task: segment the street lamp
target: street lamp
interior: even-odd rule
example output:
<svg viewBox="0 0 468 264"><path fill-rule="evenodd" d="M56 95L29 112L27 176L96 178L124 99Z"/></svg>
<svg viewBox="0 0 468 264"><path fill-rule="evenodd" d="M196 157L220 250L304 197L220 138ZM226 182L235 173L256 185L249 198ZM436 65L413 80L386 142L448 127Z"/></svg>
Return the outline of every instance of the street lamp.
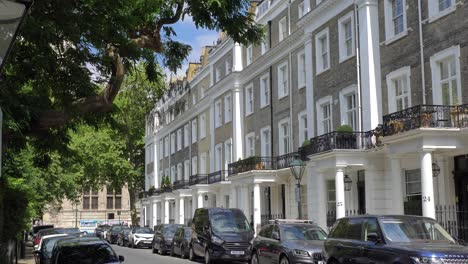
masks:
<svg viewBox="0 0 468 264"><path fill-rule="evenodd" d="M345 191L351 191L352 183L352 179L347 175L345 175L344 179Z"/></svg>
<svg viewBox="0 0 468 264"><path fill-rule="evenodd" d="M305 169L305 163L300 159L299 154L295 154L295 158L290 164L290 169L297 182L296 195L296 199L298 203L298 219L302 219L302 213L301 192L301 180L303 176Z"/></svg>
<svg viewBox="0 0 468 264"><path fill-rule="evenodd" d="M0 73L12 47L18 33L19 29L25 18L28 10L32 3L32 0L0 0Z"/></svg>

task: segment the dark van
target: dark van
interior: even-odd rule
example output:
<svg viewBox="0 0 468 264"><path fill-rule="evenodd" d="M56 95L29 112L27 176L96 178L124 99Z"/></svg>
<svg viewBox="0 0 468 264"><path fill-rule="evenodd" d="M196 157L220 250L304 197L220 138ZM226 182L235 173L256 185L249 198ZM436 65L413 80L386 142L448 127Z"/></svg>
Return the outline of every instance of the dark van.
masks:
<svg viewBox="0 0 468 264"><path fill-rule="evenodd" d="M323 254L327 264L350 263L444 263L468 263L468 248L458 244L441 225L431 218L415 216L378 216L364 215L353 217L341 218L335 224L325 242Z"/></svg>
<svg viewBox="0 0 468 264"><path fill-rule="evenodd" d="M254 233L243 212L239 209L209 208L200 208L196 209L192 223L192 236L189 251L189 257L191 261L198 257L204 257L206 264L219 260L226 261L250 261L251 249L250 241L253 239Z"/></svg>

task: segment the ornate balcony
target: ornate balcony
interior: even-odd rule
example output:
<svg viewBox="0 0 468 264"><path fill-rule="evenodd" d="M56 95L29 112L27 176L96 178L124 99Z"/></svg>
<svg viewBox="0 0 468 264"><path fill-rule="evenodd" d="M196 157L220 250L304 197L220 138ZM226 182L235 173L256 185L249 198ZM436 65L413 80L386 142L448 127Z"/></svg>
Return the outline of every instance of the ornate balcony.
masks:
<svg viewBox="0 0 468 264"><path fill-rule="evenodd" d="M290 168L290 164L295 158L296 154L298 154L298 152L294 152L279 156L275 158L275 169L279 170L280 169Z"/></svg>
<svg viewBox="0 0 468 264"><path fill-rule="evenodd" d="M190 185L189 182L190 181L184 180L178 180L174 182L173 187L174 190L183 189L188 189Z"/></svg>
<svg viewBox="0 0 468 264"><path fill-rule="evenodd" d="M190 186L200 184L208 184L208 175L206 174L198 174L190 176L189 180L189 184Z"/></svg>
<svg viewBox="0 0 468 264"><path fill-rule="evenodd" d="M365 150L375 148L381 144L380 140L381 134L380 129L381 128L365 132L338 132L336 131L329 133L310 139L310 144L299 149L300 154L302 159L306 159L307 156L314 155L334 150Z"/></svg>
<svg viewBox="0 0 468 264"><path fill-rule="evenodd" d="M433 105L419 105L390 114L383 116L383 136L389 136L408 131L420 128L463 128L468 127L468 105L463 105L455 106Z"/></svg>
<svg viewBox="0 0 468 264"><path fill-rule="evenodd" d="M209 174L208 177L208 184L211 184L223 181L227 181L226 180L228 174L226 170L221 170Z"/></svg>
<svg viewBox="0 0 468 264"><path fill-rule="evenodd" d="M274 169L274 159L271 157L257 157L253 156L255 157L251 157L229 164L228 169L228 175L231 175L249 171L256 170L270 170Z"/></svg>

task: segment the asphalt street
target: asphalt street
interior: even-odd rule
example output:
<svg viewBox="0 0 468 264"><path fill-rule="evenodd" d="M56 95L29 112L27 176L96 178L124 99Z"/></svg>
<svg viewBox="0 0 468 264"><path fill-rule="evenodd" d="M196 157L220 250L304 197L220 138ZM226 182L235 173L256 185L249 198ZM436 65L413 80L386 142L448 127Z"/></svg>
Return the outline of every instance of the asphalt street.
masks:
<svg viewBox="0 0 468 264"><path fill-rule="evenodd" d="M152 253L151 249L143 248L134 249L132 248L118 246L114 244L112 247L118 255L121 255L125 257L124 264L152 264L156 263L173 264L199 264L203 262L203 260L199 258L199 262L192 262L186 259L182 259L178 257L171 257L167 255L163 256L156 254Z"/></svg>

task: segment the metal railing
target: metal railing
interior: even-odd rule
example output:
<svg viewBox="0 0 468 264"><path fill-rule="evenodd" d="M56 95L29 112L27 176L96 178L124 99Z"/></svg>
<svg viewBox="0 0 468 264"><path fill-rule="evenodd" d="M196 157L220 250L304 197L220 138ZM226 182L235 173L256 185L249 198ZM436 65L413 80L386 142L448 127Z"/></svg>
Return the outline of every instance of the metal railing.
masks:
<svg viewBox="0 0 468 264"><path fill-rule="evenodd" d="M204 184L208 184L208 175L206 174L198 174L194 175L191 175L189 179L189 185Z"/></svg>
<svg viewBox="0 0 468 264"><path fill-rule="evenodd" d="M316 137L310 139L310 144L300 148L299 151L302 159L305 159L307 156L330 151L333 150L365 150L375 148L381 144L381 135L380 129L370 130L372 131L362 132L340 132L336 131L332 132Z"/></svg>
<svg viewBox="0 0 468 264"><path fill-rule="evenodd" d="M256 170L271 170L274 168L273 159L272 157L250 157L245 159L232 163L228 165L228 175L231 175L249 171Z"/></svg>
<svg viewBox="0 0 468 264"><path fill-rule="evenodd" d="M465 240L468 239L468 210L467 210L456 205L436 205L436 220L454 237Z"/></svg>
<svg viewBox="0 0 468 264"><path fill-rule="evenodd" d="M275 158L275 169L279 170L280 169L289 168L291 163L295 158L295 156L299 153L297 152L294 152L279 156Z"/></svg>
<svg viewBox="0 0 468 264"><path fill-rule="evenodd" d="M284 219L285 218L283 214L263 214L265 215L261 215L261 226L263 226L269 223L270 220L280 219Z"/></svg>
<svg viewBox="0 0 468 264"><path fill-rule="evenodd" d="M211 184L223 181L226 181L227 175L227 171L225 170L222 170L218 171L208 174L208 184Z"/></svg>
<svg viewBox="0 0 468 264"><path fill-rule="evenodd" d="M189 181L185 180L176 180L175 182L174 180L173 189L176 190L181 189L185 189L189 188L190 184L189 185Z"/></svg>
<svg viewBox="0 0 468 264"><path fill-rule="evenodd" d="M468 105L451 106L441 105L419 105L383 116L383 136L389 136L408 131L420 128L463 128L468 127Z"/></svg>
<svg viewBox="0 0 468 264"><path fill-rule="evenodd" d="M336 221L336 210L331 210L327 211L327 226L329 230L332 226L333 226ZM366 211L364 210L346 210L345 212L345 216L362 215L366 214Z"/></svg>

